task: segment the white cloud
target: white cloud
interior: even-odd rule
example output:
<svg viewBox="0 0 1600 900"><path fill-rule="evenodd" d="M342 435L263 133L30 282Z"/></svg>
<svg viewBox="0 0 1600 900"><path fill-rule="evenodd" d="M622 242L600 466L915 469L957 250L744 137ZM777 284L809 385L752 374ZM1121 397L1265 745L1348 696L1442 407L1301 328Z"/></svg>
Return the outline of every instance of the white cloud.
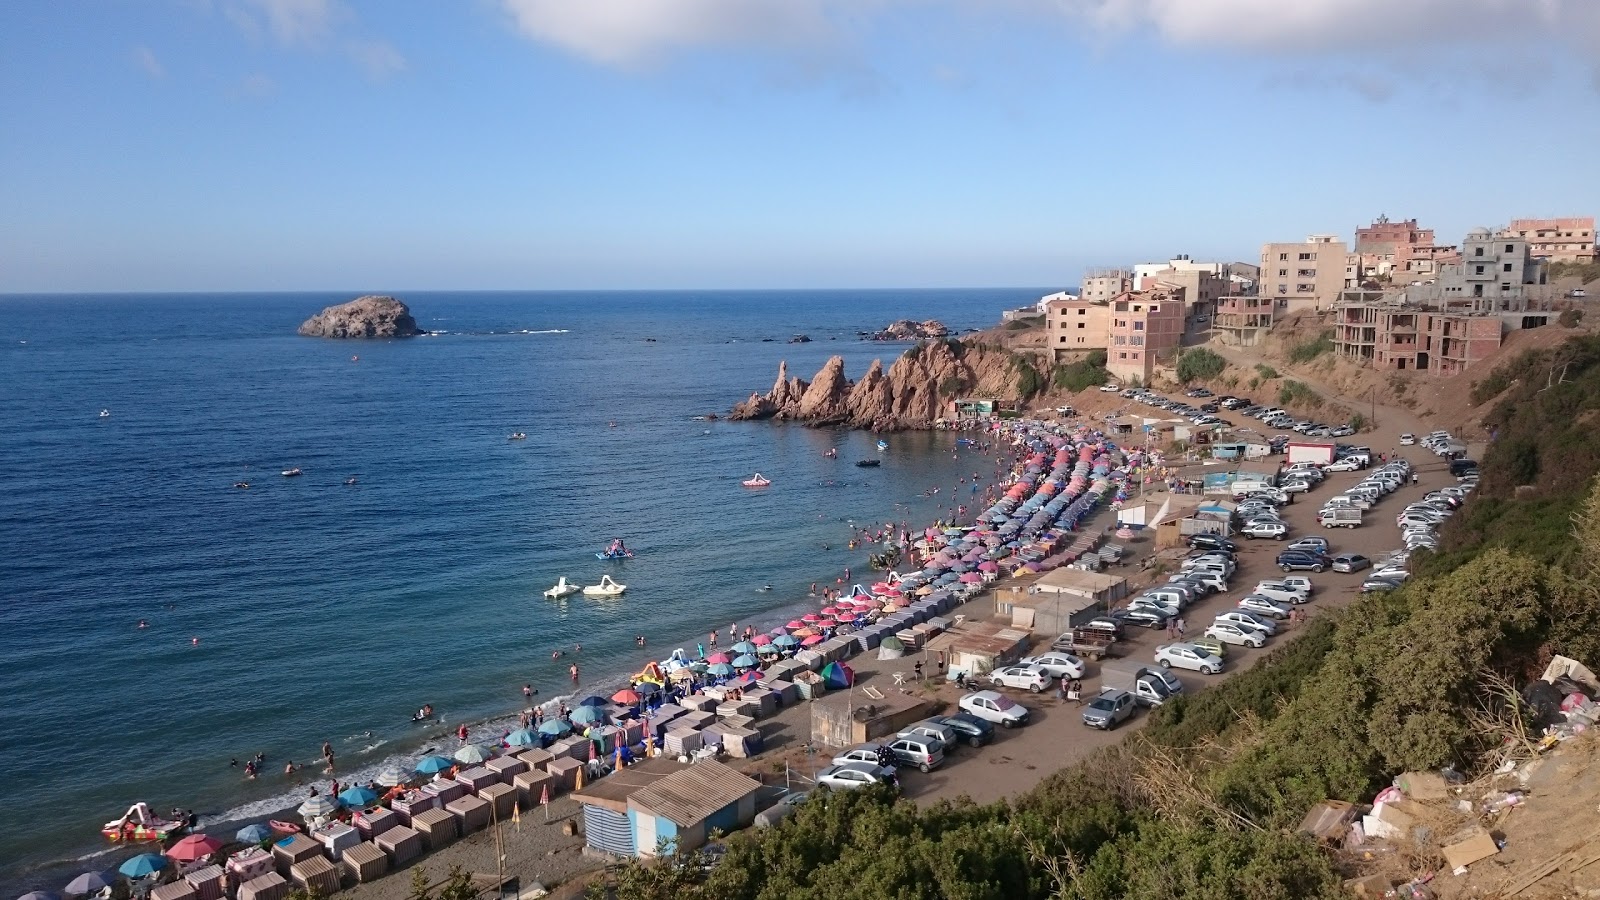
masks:
<svg viewBox="0 0 1600 900"><path fill-rule="evenodd" d="M404 71L407 67L407 60L394 46L383 40L353 40L346 43L346 52L366 73L371 80L380 81Z"/></svg>
<svg viewBox="0 0 1600 900"><path fill-rule="evenodd" d="M836 13L846 6L836 0L581 0L500 0L518 30L531 39L556 45L597 62L614 65L631 65L651 60L665 52L700 46L765 46L794 48L830 43L840 32Z"/></svg>
<svg viewBox="0 0 1600 900"><path fill-rule="evenodd" d="M166 71L159 59L151 49L142 45L134 47L132 54L133 63L152 78L160 79L165 77Z"/></svg>
<svg viewBox="0 0 1600 900"><path fill-rule="evenodd" d="M247 5L253 8L255 13L264 18L267 28L274 37L285 44L306 44L315 43L325 38L330 33L338 8L333 0L246 0Z"/></svg>

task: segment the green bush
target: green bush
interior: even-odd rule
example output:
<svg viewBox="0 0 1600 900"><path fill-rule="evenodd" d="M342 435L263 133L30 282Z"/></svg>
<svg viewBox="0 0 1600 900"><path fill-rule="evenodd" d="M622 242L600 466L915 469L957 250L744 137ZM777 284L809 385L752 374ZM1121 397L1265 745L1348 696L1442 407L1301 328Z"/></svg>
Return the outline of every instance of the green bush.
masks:
<svg viewBox="0 0 1600 900"><path fill-rule="evenodd" d="M1300 382L1291 380L1284 382L1280 389L1278 400L1279 404L1284 406L1297 405L1310 408L1320 408L1323 404L1323 399L1317 392Z"/></svg>
<svg viewBox="0 0 1600 900"><path fill-rule="evenodd" d="M1026 401L1040 392L1045 386L1044 380L1032 362L1024 358L1018 358L1015 362L1015 367L1017 371L1017 388L1020 398Z"/></svg>
<svg viewBox="0 0 1600 900"><path fill-rule="evenodd" d="M1186 384L1196 380L1207 380L1215 378L1223 372L1227 365L1226 360L1213 351L1200 347L1182 352L1177 361L1177 376L1179 381Z"/></svg>
<svg viewBox="0 0 1600 900"><path fill-rule="evenodd" d="M1280 374L1277 370L1265 364L1257 363L1255 368L1259 376L1262 380L1270 380L1279 378Z"/></svg>
<svg viewBox="0 0 1600 900"><path fill-rule="evenodd" d="M1057 388L1077 393L1091 387L1109 383L1110 377L1106 369L1107 355L1105 350L1092 350L1081 360L1056 366L1052 374L1052 383Z"/></svg>
<svg viewBox="0 0 1600 900"><path fill-rule="evenodd" d="M1311 341L1299 344L1290 349L1290 361L1299 364L1310 362L1322 354L1330 352L1334 349L1333 337L1334 329L1326 329Z"/></svg>
<svg viewBox="0 0 1600 900"><path fill-rule="evenodd" d="M1560 313L1558 317L1558 324L1566 328L1575 328L1581 323L1584 314L1582 309L1574 308L1568 308Z"/></svg>

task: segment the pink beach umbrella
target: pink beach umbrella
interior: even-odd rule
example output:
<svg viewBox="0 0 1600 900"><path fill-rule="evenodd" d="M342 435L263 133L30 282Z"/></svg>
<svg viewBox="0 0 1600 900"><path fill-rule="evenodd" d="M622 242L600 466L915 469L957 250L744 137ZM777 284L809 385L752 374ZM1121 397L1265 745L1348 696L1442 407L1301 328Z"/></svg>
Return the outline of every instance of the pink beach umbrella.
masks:
<svg viewBox="0 0 1600 900"><path fill-rule="evenodd" d="M978 583L983 580L983 576L979 573L973 572L965 573L960 576L960 582L969 584Z"/></svg>
<svg viewBox="0 0 1600 900"><path fill-rule="evenodd" d="M849 612L840 612L836 616L837 621L841 623L853 623L856 619L856 614Z"/></svg>
<svg viewBox="0 0 1600 900"><path fill-rule="evenodd" d="M798 620L791 620L785 627L791 631L807 627L804 621Z"/></svg>
<svg viewBox="0 0 1600 900"><path fill-rule="evenodd" d="M826 617L819 620L816 624L820 627L835 627L838 623L837 619L830 617Z"/></svg>
<svg viewBox="0 0 1600 900"><path fill-rule="evenodd" d="M833 616L837 611L837 607L832 605L821 608L821 615L826 616Z"/></svg>
<svg viewBox="0 0 1600 900"><path fill-rule="evenodd" d="M881 593L883 596L891 598L901 596L902 592L897 588L891 588Z"/></svg>
<svg viewBox="0 0 1600 900"><path fill-rule="evenodd" d="M980 572L992 573L999 571L999 564L993 561L984 561L979 564L978 568Z"/></svg>
<svg viewBox="0 0 1600 900"><path fill-rule="evenodd" d="M894 586L886 582L877 582L872 587L873 592L880 593L890 589Z"/></svg>
<svg viewBox="0 0 1600 900"><path fill-rule="evenodd" d="M717 652L706 658L707 665L726 664L730 663L730 658L726 653Z"/></svg>
<svg viewBox="0 0 1600 900"><path fill-rule="evenodd" d="M192 862L210 856L223 846L222 840L203 834L194 834L183 838L167 851L166 855L173 859L183 862Z"/></svg>
<svg viewBox="0 0 1600 900"><path fill-rule="evenodd" d="M816 623L821 617L820 615L813 613L807 613L800 618L805 623Z"/></svg>
<svg viewBox="0 0 1600 900"><path fill-rule="evenodd" d="M802 639L802 647L809 647L823 642L824 638L820 635L815 635L815 634Z"/></svg>
<svg viewBox="0 0 1600 900"><path fill-rule="evenodd" d="M772 637L766 634L757 634L752 639L752 643L758 646L764 646L772 643Z"/></svg>
<svg viewBox="0 0 1600 900"><path fill-rule="evenodd" d="M894 608L907 608L910 604L909 599L902 597L897 597L892 600L890 605Z"/></svg>

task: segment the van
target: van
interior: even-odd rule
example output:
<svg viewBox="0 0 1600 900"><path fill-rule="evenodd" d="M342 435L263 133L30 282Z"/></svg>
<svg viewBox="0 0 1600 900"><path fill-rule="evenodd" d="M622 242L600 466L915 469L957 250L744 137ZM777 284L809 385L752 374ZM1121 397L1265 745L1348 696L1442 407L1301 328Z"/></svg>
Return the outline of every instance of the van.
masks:
<svg viewBox="0 0 1600 900"><path fill-rule="evenodd" d="M1188 592L1170 585L1164 585L1145 591L1144 595L1170 605L1174 605L1181 608L1193 599Z"/></svg>

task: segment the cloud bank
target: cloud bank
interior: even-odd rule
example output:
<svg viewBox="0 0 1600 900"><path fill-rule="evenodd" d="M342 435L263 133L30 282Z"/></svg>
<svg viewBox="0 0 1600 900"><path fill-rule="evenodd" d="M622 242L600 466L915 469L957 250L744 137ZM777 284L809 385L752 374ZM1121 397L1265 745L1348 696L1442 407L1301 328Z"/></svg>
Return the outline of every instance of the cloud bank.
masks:
<svg viewBox="0 0 1600 900"><path fill-rule="evenodd" d="M828 42L839 33L838 20L848 4L831 0L584 0L501 0L519 32L534 40L551 44L603 64L628 66L651 61L668 52L701 46L800 47Z"/></svg>

